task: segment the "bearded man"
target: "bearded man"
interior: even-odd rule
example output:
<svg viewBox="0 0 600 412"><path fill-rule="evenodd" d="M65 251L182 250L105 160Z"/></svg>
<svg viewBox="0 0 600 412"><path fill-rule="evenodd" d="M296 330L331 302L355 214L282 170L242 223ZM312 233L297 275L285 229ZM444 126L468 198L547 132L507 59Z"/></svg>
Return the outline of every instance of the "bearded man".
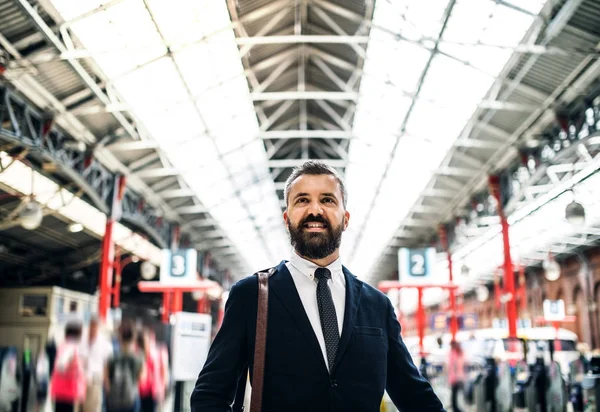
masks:
<svg viewBox="0 0 600 412"><path fill-rule="evenodd" d="M268 321L262 402L262 411L293 412L379 412L385 389L398 409L404 412L439 412L445 410L428 382L421 376L401 338L400 327L389 299L379 291L358 279L342 265L339 252L342 236L350 221L350 213L346 210L347 194L343 180L333 168L316 161L308 161L292 172L285 185L286 210L283 215L294 251L288 261L281 261L269 278ZM231 288L222 325L212 345L191 397L191 411L196 412L222 412L242 409L234 400L249 371L252 377L256 329L258 285L257 276L250 276L238 282Z"/></svg>

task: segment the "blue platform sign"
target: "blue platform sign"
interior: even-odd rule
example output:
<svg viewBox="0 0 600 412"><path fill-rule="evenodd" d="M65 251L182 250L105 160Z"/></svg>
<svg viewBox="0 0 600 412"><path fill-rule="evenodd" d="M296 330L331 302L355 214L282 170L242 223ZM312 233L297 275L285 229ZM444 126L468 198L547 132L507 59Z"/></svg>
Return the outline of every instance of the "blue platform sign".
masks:
<svg viewBox="0 0 600 412"><path fill-rule="evenodd" d="M434 262L436 253L435 248L422 248L414 249L402 248L398 250L399 264L399 280L402 282L411 282L416 283L429 281L432 276Z"/></svg>
<svg viewBox="0 0 600 412"><path fill-rule="evenodd" d="M463 313L458 318L458 326L459 330L465 330L470 331L474 330L478 328L478 316L474 313Z"/></svg>
<svg viewBox="0 0 600 412"><path fill-rule="evenodd" d="M437 332L442 332L446 331L449 325L450 318L447 313L443 312L437 312L431 314L429 318L430 322L430 330Z"/></svg>
<svg viewBox="0 0 600 412"><path fill-rule="evenodd" d="M172 251L169 249L162 249L162 262L160 272L160 282L166 284L172 284L187 283L195 281L197 278L197 251L194 249L183 249Z"/></svg>

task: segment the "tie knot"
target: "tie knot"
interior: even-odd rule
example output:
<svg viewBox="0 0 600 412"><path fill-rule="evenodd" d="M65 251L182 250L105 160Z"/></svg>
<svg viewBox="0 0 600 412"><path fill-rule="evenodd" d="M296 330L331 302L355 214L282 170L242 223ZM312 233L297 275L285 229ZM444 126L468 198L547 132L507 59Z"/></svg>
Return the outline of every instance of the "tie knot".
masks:
<svg viewBox="0 0 600 412"><path fill-rule="evenodd" d="M315 278L319 280L324 279L330 279L331 277L331 273L329 269L325 268L317 268L314 275L315 275Z"/></svg>

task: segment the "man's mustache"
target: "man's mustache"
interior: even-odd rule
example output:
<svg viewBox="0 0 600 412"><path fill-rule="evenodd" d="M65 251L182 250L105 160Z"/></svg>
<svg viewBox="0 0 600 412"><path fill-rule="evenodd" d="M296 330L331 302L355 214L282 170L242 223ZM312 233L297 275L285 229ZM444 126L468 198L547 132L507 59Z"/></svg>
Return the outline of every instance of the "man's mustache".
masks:
<svg viewBox="0 0 600 412"><path fill-rule="evenodd" d="M302 221L301 226L303 226L309 223L320 223L329 226L329 223L324 217L320 216L309 215L307 218Z"/></svg>

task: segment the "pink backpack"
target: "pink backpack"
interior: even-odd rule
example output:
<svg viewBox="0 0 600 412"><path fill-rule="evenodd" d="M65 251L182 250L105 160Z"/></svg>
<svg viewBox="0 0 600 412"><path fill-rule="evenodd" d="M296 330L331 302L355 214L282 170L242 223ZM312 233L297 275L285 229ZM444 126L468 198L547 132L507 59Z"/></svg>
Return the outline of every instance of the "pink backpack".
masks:
<svg viewBox="0 0 600 412"><path fill-rule="evenodd" d="M145 370L140 379L138 387L140 392L140 396L145 398L150 396L154 399L161 400L163 393L163 382L161 370L161 362L157 348L153 348L146 352L146 356L144 362Z"/></svg>
<svg viewBox="0 0 600 412"><path fill-rule="evenodd" d="M86 381L82 363L79 354L78 348L73 344L67 342L60 347L56 358L55 365L51 379L51 397L55 400L72 403L84 400L86 395ZM61 365L64 361L63 356L71 356L66 365Z"/></svg>

